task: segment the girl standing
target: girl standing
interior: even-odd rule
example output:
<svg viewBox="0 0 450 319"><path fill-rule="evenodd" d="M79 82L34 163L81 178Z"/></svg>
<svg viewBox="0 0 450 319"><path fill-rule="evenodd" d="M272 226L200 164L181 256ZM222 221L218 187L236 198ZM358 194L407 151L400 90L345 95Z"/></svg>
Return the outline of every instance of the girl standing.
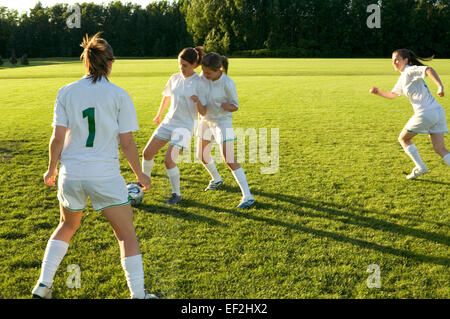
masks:
<svg viewBox="0 0 450 319"><path fill-rule="evenodd" d="M202 76L209 81L209 91L207 104L206 108L199 108L199 112L201 116L197 131L198 143L197 157L201 160L204 166L212 178L205 191L214 190L224 183L211 156L211 141L215 139L215 142L220 144L222 155L227 165L230 169L241 190L243 197L237 208L247 208L254 204L255 200L249 189L245 173L243 169L237 161L234 155L234 142L236 138L234 134L232 123L232 113L238 110L239 105L237 95L236 86L233 80L227 75L228 67L228 58L212 52L205 55L202 62Z"/></svg>
<svg viewBox="0 0 450 319"><path fill-rule="evenodd" d="M200 76L194 71L201 63L203 55L203 50L200 46L195 48L186 48L181 51L178 56L178 63L180 72L171 76L164 89L163 96L157 115L153 120L154 123L159 125L151 137L143 152L143 156L142 171L150 177L154 163L154 157L161 148L170 141L164 160L167 172L172 188L172 195L165 204L172 205L179 203L182 199L180 188L180 171L176 164L176 160L183 149L189 146L198 115L198 108L206 104L207 86L200 78ZM170 107L168 112L161 124L161 118L164 111L170 102Z"/></svg>
<svg viewBox="0 0 450 319"><path fill-rule="evenodd" d="M428 173L428 169L422 160L417 148L411 140L418 134L429 134L432 143L435 151L441 156L446 164L450 166L450 152L446 149L444 141L444 133L448 132L445 114L444 110L431 94L424 80L425 76L429 76L438 87L438 96L444 97L444 87L437 73L432 68L422 64L420 60L425 61L429 61L433 58L424 59L417 56L412 51L405 49L400 49L393 52L392 57L392 63L395 70L401 73L397 83L391 92L385 92L373 87L369 92L386 98L393 99L404 94L408 97L414 109L414 114L406 124L398 139L404 150L414 162L415 166L411 173L405 178L410 179L415 179L424 174Z"/></svg>
<svg viewBox="0 0 450 319"><path fill-rule="evenodd" d="M40 276L31 294L36 298L51 298L51 289L55 274L68 249L69 243L80 224L82 213L89 197L94 209L102 212L112 226L120 247L121 262L132 298L141 299L157 298L144 289L144 276L142 259L133 223L133 215L125 182L120 173L118 150L119 143L124 154L137 179L147 190L150 186L150 178L142 173L137 149L132 132L139 129L134 105L128 93L108 80L114 60L113 52L111 46L97 34L90 38L86 35L81 45L84 49L81 56L87 73L83 78L60 89L56 98L53 123L54 128L49 147L49 163L48 170L44 175L45 184L53 187L58 173L57 166L61 161L58 183L58 198L60 202L60 223L51 236L46 248Z"/></svg>

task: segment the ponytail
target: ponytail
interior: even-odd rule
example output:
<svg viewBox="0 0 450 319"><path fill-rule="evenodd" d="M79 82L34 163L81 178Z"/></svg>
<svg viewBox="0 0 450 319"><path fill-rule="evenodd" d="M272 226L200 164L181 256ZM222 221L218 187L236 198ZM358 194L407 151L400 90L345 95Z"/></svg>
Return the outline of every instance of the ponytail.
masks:
<svg viewBox="0 0 450 319"><path fill-rule="evenodd" d="M203 48L204 47L198 46L194 48L190 47L184 49L179 53L178 57L184 60L193 65L201 65L203 57L205 53Z"/></svg>
<svg viewBox="0 0 450 319"><path fill-rule="evenodd" d="M94 84L103 77L107 78L108 73L109 69L109 62L114 60L113 50L106 40L99 37L102 32L98 32L93 36L91 38L86 34L80 46L85 49L79 58L84 60L89 76Z"/></svg>
<svg viewBox="0 0 450 319"><path fill-rule="evenodd" d="M222 56L214 52L210 52L205 55L203 59L202 65L214 71L222 70L226 75L227 73L229 64L228 59L226 56Z"/></svg>
<svg viewBox="0 0 450 319"><path fill-rule="evenodd" d="M221 62L222 64L221 69L226 75L228 72L228 68L229 64L228 59L226 56L221 56Z"/></svg>
<svg viewBox="0 0 450 319"><path fill-rule="evenodd" d="M434 56L434 55L430 57L426 58L423 58L416 55L413 51L406 49L399 49L393 52L396 53L403 58L403 59L408 58L408 65L413 66L413 65L420 66L424 66L424 64L420 61L429 61L433 60Z"/></svg>

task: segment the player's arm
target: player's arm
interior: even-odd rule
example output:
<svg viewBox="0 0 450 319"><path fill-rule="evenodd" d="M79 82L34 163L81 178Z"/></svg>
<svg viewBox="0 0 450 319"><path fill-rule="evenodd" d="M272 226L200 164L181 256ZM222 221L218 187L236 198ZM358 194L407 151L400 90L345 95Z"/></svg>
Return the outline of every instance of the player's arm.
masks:
<svg viewBox="0 0 450 319"><path fill-rule="evenodd" d="M429 67L427 67L426 71L426 75L429 76L438 87L438 93L437 93L440 97L444 97L444 87L437 73L433 68Z"/></svg>
<svg viewBox="0 0 450 319"><path fill-rule="evenodd" d="M132 132L128 132L126 133L119 134L119 139L121 148L132 170L136 176L137 181L143 185L143 190L145 191L149 189L151 184L151 180L149 176L145 175L142 171L140 163L139 158L137 147L134 140Z"/></svg>
<svg viewBox="0 0 450 319"><path fill-rule="evenodd" d="M156 116L153 120L154 123L158 125L160 124L162 115L167 106L169 105L171 98L170 96L164 96L160 104L160 106L158 112Z"/></svg>
<svg viewBox="0 0 450 319"><path fill-rule="evenodd" d="M207 107L206 105L202 105L198 96L194 95L190 97L190 98L194 103L198 112L200 115L204 116L206 115Z"/></svg>
<svg viewBox="0 0 450 319"><path fill-rule="evenodd" d="M399 96L396 93L392 92L388 92L379 90L377 87L372 87L369 92L372 94L373 94L386 98L390 99L394 99Z"/></svg>
<svg viewBox="0 0 450 319"><path fill-rule="evenodd" d="M55 125L49 144L49 163L47 172L44 173L44 183L49 186L55 186L55 180L58 173L58 169L57 168L62 150L64 146L66 132L67 128L63 126Z"/></svg>
<svg viewBox="0 0 450 319"><path fill-rule="evenodd" d="M230 112L234 112L238 110L238 107L233 104L227 103L226 104L225 102L221 104L222 109L224 109L226 111Z"/></svg>

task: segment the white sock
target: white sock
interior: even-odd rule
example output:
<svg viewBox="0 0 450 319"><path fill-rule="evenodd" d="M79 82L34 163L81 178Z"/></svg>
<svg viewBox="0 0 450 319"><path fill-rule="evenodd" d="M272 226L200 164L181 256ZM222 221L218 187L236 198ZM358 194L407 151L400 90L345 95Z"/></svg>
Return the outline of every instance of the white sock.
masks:
<svg viewBox="0 0 450 319"><path fill-rule="evenodd" d="M444 162L449 166L450 166L450 153L446 154L443 158Z"/></svg>
<svg viewBox="0 0 450 319"><path fill-rule="evenodd" d="M69 244L63 241L57 240L49 240L47 244L44 256L42 263L41 273L38 282L44 284L51 289L53 283L54 277L59 266L68 249Z"/></svg>
<svg viewBox="0 0 450 319"><path fill-rule="evenodd" d="M240 168L232 172L232 173L236 180L240 188L242 193L245 200L252 199L253 197L249 189L245 173L242 167L240 167Z"/></svg>
<svg viewBox="0 0 450 319"><path fill-rule="evenodd" d="M124 270L128 286L130 290L131 298L142 299L145 297L144 284L144 274L142 258L142 254L133 256L127 257L121 259L121 263Z"/></svg>
<svg viewBox="0 0 450 319"><path fill-rule="evenodd" d="M407 147L404 150L409 157L410 155L410 157L416 165L416 167L418 167L422 169L426 169L427 168L420 156L417 147L413 144L412 144Z"/></svg>
<svg viewBox="0 0 450 319"><path fill-rule="evenodd" d="M176 165L174 168L170 169L166 169L172 188L172 193L176 193L177 195L181 196L180 187L180 172L178 167Z"/></svg>
<svg viewBox="0 0 450 319"><path fill-rule="evenodd" d="M143 159L142 162L142 169L143 173L149 176L151 176L151 174L153 167L154 163L154 159L150 160L147 160Z"/></svg>
<svg viewBox="0 0 450 319"><path fill-rule="evenodd" d="M215 164L214 160L211 160L211 162L207 164L202 163L211 176L214 182L218 182L222 180L221 176L218 171Z"/></svg>

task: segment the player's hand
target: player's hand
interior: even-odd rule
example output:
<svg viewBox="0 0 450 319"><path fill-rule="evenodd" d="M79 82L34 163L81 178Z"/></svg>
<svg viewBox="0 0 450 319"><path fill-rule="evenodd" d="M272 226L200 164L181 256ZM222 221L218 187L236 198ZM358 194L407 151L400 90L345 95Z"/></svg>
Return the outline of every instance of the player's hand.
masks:
<svg viewBox="0 0 450 319"><path fill-rule="evenodd" d="M444 97L445 93L444 95L444 89L443 87L439 87L438 90L437 94L439 95L437 96Z"/></svg>
<svg viewBox="0 0 450 319"><path fill-rule="evenodd" d="M143 189L143 191L148 191L146 190L150 189L151 183L151 178L147 175L143 173L139 176L137 176L137 181L142 185Z"/></svg>
<svg viewBox="0 0 450 319"><path fill-rule="evenodd" d="M369 93L374 94L378 94L379 93L379 89L376 87L372 87L369 92Z"/></svg>
<svg viewBox="0 0 450 319"><path fill-rule="evenodd" d="M52 171L48 171L44 173L43 178L44 178L44 182L47 186L54 187L55 185L55 180L58 173L58 170L56 169Z"/></svg>
<svg viewBox="0 0 450 319"><path fill-rule="evenodd" d="M157 115L153 120L154 123L158 125L161 123L161 116L159 115Z"/></svg>
<svg viewBox="0 0 450 319"><path fill-rule="evenodd" d="M199 102L199 98L195 95L193 95L189 98L195 103L198 103Z"/></svg>

